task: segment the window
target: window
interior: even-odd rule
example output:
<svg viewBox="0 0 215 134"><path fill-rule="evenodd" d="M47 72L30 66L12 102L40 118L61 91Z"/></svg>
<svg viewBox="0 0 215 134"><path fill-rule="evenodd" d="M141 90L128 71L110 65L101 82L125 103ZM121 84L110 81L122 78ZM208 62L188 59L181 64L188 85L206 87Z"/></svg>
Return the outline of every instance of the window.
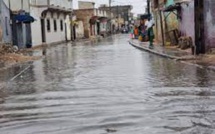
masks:
<svg viewBox="0 0 215 134"><path fill-rule="evenodd" d="M8 17L5 17L5 25L6 29L5 27L6 33L6 35L9 35L8 28Z"/></svg>
<svg viewBox="0 0 215 134"><path fill-rule="evenodd" d="M54 24L54 31L57 31L57 23L56 19L53 20Z"/></svg>
<svg viewBox="0 0 215 134"><path fill-rule="evenodd" d="M63 30L63 20L61 20L60 23L60 28L62 32Z"/></svg>
<svg viewBox="0 0 215 134"><path fill-rule="evenodd" d="M51 30L50 25L50 21L51 20L47 19L47 31L50 32Z"/></svg>

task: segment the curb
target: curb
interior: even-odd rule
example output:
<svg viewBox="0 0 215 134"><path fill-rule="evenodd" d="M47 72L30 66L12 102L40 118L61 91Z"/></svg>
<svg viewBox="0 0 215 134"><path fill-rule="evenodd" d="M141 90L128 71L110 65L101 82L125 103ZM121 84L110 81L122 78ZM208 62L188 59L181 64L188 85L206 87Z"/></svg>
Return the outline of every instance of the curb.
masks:
<svg viewBox="0 0 215 134"><path fill-rule="evenodd" d="M129 44L138 49L143 50L147 52L149 52L162 57L176 60L181 60L183 59L175 56L173 56L169 55L157 52L158 51L154 51L154 50L149 48L143 47L136 45L134 45L136 44L131 41L129 41Z"/></svg>
<svg viewBox="0 0 215 134"><path fill-rule="evenodd" d="M134 43L133 42L129 40L129 42L128 40L129 44L136 48L150 53L166 58L178 61L185 64L198 67L198 68L205 69L212 71L215 71L215 67L213 66L206 66L190 62L187 61L190 60L194 59L196 58L191 58L189 59L188 57L188 59L181 57L172 56L167 54L163 54L153 50L153 49L148 48L146 47L142 47L138 45L134 45L136 44Z"/></svg>

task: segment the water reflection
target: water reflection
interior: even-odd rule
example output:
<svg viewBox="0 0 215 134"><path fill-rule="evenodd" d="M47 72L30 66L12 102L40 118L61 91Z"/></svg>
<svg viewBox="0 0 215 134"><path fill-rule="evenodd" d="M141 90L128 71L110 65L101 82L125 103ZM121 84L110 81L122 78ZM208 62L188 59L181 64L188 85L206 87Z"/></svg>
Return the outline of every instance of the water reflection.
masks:
<svg viewBox="0 0 215 134"><path fill-rule="evenodd" d="M196 67L169 60L144 52L138 50L128 45L126 39L128 35L118 35L101 41L91 42L81 42L74 44L63 44L47 50L45 59L12 68L7 71L3 71L0 75L0 82L7 85L6 92L0 92L0 129L1 133L26 134L32 133L37 134L81 134L105 134L109 130L114 130L114 133L119 134L133 133L138 134L146 133L155 134L163 133L168 134L190 134L199 133L212 134L214 131L214 100L215 92L213 88L215 77L214 72L207 71ZM23 73L12 81L6 82L19 73L28 66L31 66Z"/></svg>

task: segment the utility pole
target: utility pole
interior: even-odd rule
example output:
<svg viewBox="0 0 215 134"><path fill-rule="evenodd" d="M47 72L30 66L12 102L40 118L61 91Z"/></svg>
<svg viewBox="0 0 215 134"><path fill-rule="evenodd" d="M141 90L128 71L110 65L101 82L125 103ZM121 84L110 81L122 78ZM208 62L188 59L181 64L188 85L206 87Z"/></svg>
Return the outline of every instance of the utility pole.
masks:
<svg viewBox="0 0 215 134"><path fill-rule="evenodd" d="M147 5L148 15L150 15L150 0L147 0Z"/></svg>
<svg viewBox="0 0 215 134"><path fill-rule="evenodd" d="M70 5L71 3L70 7L71 6L70 21L72 23L70 25L71 31L70 35L71 33L71 41L72 41L76 40L74 38L74 30L73 17L73 0L69 0L71 1Z"/></svg>
<svg viewBox="0 0 215 134"><path fill-rule="evenodd" d="M109 7L110 19L112 19L111 6L111 4L112 0L109 0ZM112 33L112 24L110 20L110 33Z"/></svg>

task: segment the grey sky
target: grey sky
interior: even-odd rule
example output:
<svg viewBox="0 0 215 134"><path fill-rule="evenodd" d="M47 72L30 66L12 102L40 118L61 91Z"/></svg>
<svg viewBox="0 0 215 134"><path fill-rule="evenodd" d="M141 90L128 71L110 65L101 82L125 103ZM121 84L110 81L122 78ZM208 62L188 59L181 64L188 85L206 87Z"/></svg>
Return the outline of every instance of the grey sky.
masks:
<svg viewBox="0 0 215 134"><path fill-rule="evenodd" d="M146 2L146 0L112 0L112 5L132 5L133 7L133 8L132 12L136 14L141 14L145 12ZM110 0L81 0L79 1L88 1L95 2L97 7L101 4L108 4L108 1ZM79 0L75 0L74 1L74 8L77 8L78 6L78 2Z"/></svg>

